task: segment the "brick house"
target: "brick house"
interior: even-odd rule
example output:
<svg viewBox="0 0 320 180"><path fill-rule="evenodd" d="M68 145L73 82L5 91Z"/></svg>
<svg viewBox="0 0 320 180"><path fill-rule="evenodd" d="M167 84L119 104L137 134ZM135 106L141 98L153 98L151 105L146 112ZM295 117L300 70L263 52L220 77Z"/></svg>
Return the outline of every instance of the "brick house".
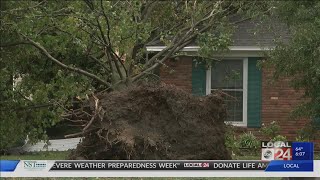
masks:
<svg viewBox="0 0 320 180"><path fill-rule="evenodd" d="M251 131L262 139L266 138L260 136L259 129L263 124L268 124L275 120L280 125L281 129L280 134L286 136L288 140L294 141L297 136L298 130L304 127L309 119L301 119L293 120L289 119L290 112L303 100L302 95L302 91L297 92L289 86L289 78L283 78L276 82L270 83L272 73L272 69L262 68L258 68L257 64L259 60L264 60L264 52L275 45L273 40L276 36L272 32L267 30L254 33L256 29L257 23L251 20L247 20L237 25L233 35L233 45L229 47L230 51L226 54L222 55L217 54L216 56L223 60L215 64L215 66L207 67L202 63L197 61L197 57L192 57L193 52L197 51L199 48L195 43L185 47L182 51L189 53L189 55L173 60L168 59L165 63L168 67L161 67L159 73L161 81L168 84L173 84L190 93L203 96L208 94L217 89L221 89L226 93L237 99L227 99L228 113L228 122L238 127L239 132L247 131ZM278 24L277 27L276 35L285 41L289 39L285 26ZM159 44L148 45L146 50L150 53L160 51L166 47L158 43ZM320 138L315 140L317 148L320 148ZM238 78L231 78L234 76Z"/></svg>

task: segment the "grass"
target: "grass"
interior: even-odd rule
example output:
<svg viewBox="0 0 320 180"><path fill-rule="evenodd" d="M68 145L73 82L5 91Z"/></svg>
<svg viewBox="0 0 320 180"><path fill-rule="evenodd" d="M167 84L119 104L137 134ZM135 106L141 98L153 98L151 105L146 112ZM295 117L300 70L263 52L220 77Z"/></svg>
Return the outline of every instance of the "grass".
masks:
<svg viewBox="0 0 320 180"><path fill-rule="evenodd" d="M258 180L256 179L263 180L281 180L281 178L273 178L269 177L257 178L249 178L251 177L245 178L216 178L212 177L206 178L195 178L191 177L189 178L185 177L171 178L151 177L137 178L98 178L92 177L90 178L2 178L5 179L11 179L18 180L22 179L43 180L81 180L152 180L192 180L221 180L219 179L226 180Z"/></svg>
<svg viewBox="0 0 320 180"><path fill-rule="evenodd" d="M20 155L2 155L1 154L0 159L7 160L62 160L66 159L69 153L68 151L61 152L57 151L44 151L42 152L32 153Z"/></svg>

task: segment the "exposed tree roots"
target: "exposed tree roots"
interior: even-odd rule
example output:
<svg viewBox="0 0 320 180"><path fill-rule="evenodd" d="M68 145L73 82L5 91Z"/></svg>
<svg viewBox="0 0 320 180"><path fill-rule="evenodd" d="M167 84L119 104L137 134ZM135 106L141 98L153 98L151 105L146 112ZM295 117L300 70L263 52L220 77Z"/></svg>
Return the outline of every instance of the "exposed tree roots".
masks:
<svg viewBox="0 0 320 180"><path fill-rule="evenodd" d="M70 155L70 159L133 159L137 160L150 159L186 159L190 160L195 159L231 159L230 155L226 148L224 135L225 131L226 110L223 99L219 93L204 97L195 97L173 86L161 84L163 85L146 85L134 86L121 91L96 95L91 97L88 103L82 108L75 111L68 119L74 122L82 123L84 139Z"/></svg>

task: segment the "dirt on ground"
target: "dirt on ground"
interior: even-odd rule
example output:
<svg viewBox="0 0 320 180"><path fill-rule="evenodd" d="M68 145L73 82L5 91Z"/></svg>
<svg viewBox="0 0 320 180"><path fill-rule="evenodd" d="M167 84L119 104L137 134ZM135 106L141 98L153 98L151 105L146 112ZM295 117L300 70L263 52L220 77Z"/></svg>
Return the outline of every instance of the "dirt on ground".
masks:
<svg viewBox="0 0 320 180"><path fill-rule="evenodd" d="M214 94L204 97L197 97L175 87L170 85L160 84L162 85L144 85L134 86L120 91L108 93L102 93L92 96L86 106L74 112L70 120L83 123L83 133L84 139L70 155L69 159L88 159L93 160L97 159L124 160L128 159L133 160L215 160L232 159L225 145L225 130L226 110L223 99L220 94Z"/></svg>

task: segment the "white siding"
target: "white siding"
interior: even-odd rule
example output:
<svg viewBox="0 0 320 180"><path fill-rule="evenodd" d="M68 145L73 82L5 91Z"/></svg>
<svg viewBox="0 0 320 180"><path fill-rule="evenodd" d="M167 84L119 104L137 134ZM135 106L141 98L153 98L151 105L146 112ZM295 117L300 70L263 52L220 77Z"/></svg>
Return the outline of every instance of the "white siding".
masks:
<svg viewBox="0 0 320 180"><path fill-rule="evenodd" d="M47 144L43 142L39 142L33 145L29 144L25 144L22 148L22 150L27 152L44 151L66 151L70 149L75 149L80 141L82 139L80 138L70 138L68 139L63 139L49 140L49 145L45 145Z"/></svg>

